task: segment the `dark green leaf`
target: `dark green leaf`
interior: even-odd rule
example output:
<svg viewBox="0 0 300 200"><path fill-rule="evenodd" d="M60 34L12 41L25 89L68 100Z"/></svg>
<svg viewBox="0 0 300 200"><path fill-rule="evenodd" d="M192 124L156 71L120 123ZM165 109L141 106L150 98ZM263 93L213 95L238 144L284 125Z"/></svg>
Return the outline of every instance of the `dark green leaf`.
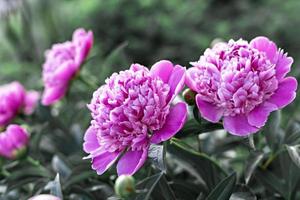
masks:
<svg viewBox="0 0 300 200"><path fill-rule="evenodd" d="M300 169L300 151L299 146L290 146L286 145L286 149L288 150L288 153L290 157L297 167L298 166Z"/></svg>
<svg viewBox="0 0 300 200"><path fill-rule="evenodd" d="M230 175L223 180L214 188L212 192L208 195L207 200L224 200L229 199L234 190L236 182L236 174L234 173Z"/></svg>
<svg viewBox="0 0 300 200"><path fill-rule="evenodd" d="M281 114L280 111L276 111L271 113L265 126L263 130L264 133L268 144L270 148L274 151L276 151L280 148L279 147L283 140L284 134L280 127L281 118Z"/></svg>
<svg viewBox="0 0 300 200"><path fill-rule="evenodd" d="M136 188L141 191L140 192L136 197L135 200L146 200L150 199L152 193L154 189L158 184L160 180L163 175L163 173L159 173L145 179L139 183L138 183Z"/></svg>
<svg viewBox="0 0 300 200"><path fill-rule="evenodd" d="M54 180L48 183L45 187L46 190L50 190L50 194L51 194L60 198L62 199L60 200L63 200L63 198L61 186L59 175L60 174L57 174Z"/></svg>
<svg viewBox="0 0 300 200"><path fill-rule="evenodd" d="M252 151L246 161L245 172L244 171L245 180L246 184L248 184L251 177L254 171L260 163L262 160L264 156L263 152L256 151Z"/></svg>

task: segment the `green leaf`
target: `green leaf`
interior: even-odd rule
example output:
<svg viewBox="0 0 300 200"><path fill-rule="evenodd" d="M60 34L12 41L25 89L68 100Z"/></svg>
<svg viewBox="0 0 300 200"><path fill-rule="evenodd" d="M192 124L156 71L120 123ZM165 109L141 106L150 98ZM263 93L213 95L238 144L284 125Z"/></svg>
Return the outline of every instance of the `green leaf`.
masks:
<svg viewBox="0 0 300 200"><path fill-rule="evenodd" d="M268 119L268 121L264 127L263 131L264 133L269 147L275 152L279 149L280 145L283 142L284 134L281 128L280 129L281 115L280 111L276 111L271 113Z"/></svg>
<svg viewBox="0 0 300 200"><path fill-rule="evenodd" d="M236 173L234 173L230 175L223 180L214 188L212 192L208 195L207 200L222 200L229 199L234 190L236 182Z"/></svg>
<svg viewBox="0 0 300 200"><path fill-rule="evenodd" d="M136 188L139 190L141 190L140 194L138 194L135 198L135 200L146 200L150 199L152 193L154 189L158 184L160 180L163 175L163 173L159 173L145 179L139 183L137 184Z"/></svg>
<svg viewBox="0 0 300 200"><path fill-rule="evenodd" d="M159 145L151 144L151 145L148 152L148 159L149 157L151 161L154 166L160 170L164 172L166 172L166 168L165 159L166 152L165 149L166 149L164 145Z"/></svg>
<svg viewBox="0 0 300 200"><path fill-rule="evenodd" d="M261 162L264 157L264 156L263 152L256 151L252 151L246 161L245 172L244 171L245 180L246 184L248 184L251 177L254 171Z"/></svg>
<svg viewBox="0 0 300 200"><path fill-rule="evenodd" d="M206 189L205 192L211 191L215 186L217 184L224 178L227 174L219 165L216 161L204 153L201 153L194 150L191 147L180 140L172 137L171 144L173 144L169 146L168 151L175 157L179 160L179 164L186 170L192 174L203 186L203 183Z"/></svg>
<svg viewBox="0 0 300 200"><path fill-rule="evenodd" d="M58 155L54 155L54 156L51 163L52 165L52 167L56 173L60 174L63 179L67 178L71 174L71 170L69 166L65 163L63 159L61 159Z"/></svg>
<svg viewBox="0 0 300 200"><path fill-rule="evenodd" d="M297 166L300 168L300 152L299 145L294 146L290 146L286 145L286 148L291 159L295 164Z"/></svg>

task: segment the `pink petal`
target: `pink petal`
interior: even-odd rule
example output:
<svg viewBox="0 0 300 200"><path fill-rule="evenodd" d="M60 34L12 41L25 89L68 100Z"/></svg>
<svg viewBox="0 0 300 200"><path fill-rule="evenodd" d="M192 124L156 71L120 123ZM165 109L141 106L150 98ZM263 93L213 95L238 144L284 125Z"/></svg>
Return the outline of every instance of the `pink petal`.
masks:
<svg viewBox="0 0 300 200"><path fill-rule="evenodd" d="M202 117L207 120L214 123L219 122L223 114L223 110L218 108L210 103L202 100L200 95L196 95L196 103L198 108L200 112Z"/></svg>
<svg viewBox="0 0 300 200"><path fill-rule="evenodd" d="M297 81L294 77L288 77L284 79L279 83L278 88L272 96L267 101L273 104L277 105L277 106L279 109L284 107L292 102L295 98L296 97Z"/></svg>
<svg viewBox="0 0 300 200"><path fill-rule="evenodd" d="M164 83L168 83L173 70L173 65L170 61L166 60L162 60L154 64L151 68L150 72L152 75L160 77L160 79L164 81Z"/></svg>
<svg viewBox="0 0 300 200"><path fill-rule="evenodd" d="M250 125L255 126L259 128L265 125L266 122L268 117L271 112L277 109L277 106L271 103L266 102L256 107L249 113L247 117L248 117L248 121Z"/></svg>
<svg viewBox="0 0 300 200"><path fill-rule="evenodd" d="M231 134L239 136L246 136L252 133L254 133L258 131L259 130L257 127L251 126L248 122L247 117L244 115L238 115L234 116L227 116L223 118L223 123L224 129L228 131Z"/></svg>
<svg viewBox="0 0 300 200"><path fill-rule="evenodd" d="M128 150L130 151L128 151L122 156L117 165L117 172L119 176L122 175L132 175L141 168L144 163L145 163L148 153L148 148L145 148L145 149L137 151Z"/></svg>
<svg viewBox="0 0 300 200"><path fill-rule="evenodd" d="M24 109L24 113L27 115L29 115L33 113L38 103L38 101L40 97L40 93L36 91L29 91L26 93Z"/></svg>
<svg viewBox="0 0 300 200"><path fill-rule="evenodd" d="M250 42L250 44L251 46L259 50L260 51L265 52L267 56L270 60L272 62L274 62L275 57L277 52L277 48L276 44L268 39L267 37L260 36L255 38Z"/></svg>
<svg viewBox="0 0 300 200"><path fill-rule="evenodd" d="M284 78L286 74L290 71L292 63L293 63L293 58L291 57L287 57L287 54L284 54L283 51L278 51L277 54L276 71L276 76L278 80L280 80Z"/></svg>
<svg viewBox="0 0 300 200"><path fill-rule="evenodd" d="M50 87L46 87L43 94L42 99L42 104L46 106L53 104L60 100L60 99L64 97L67 87L62 85L63 86Z"/></svg>
<svg viewBox="0 0 300 200"><path fill-rule="evenodd" d="M185 68L179 65L176 65L173 70L169 80L168 83L170 87L170 101L172 101L175 96L183 89L185 81Z"/></svg>
<svg viewBox="0 0 300 200"><path fill-rule="evenodd" d="M175 106L171 108L170 112L168 115L165 123L161 129L153 132L153 136L151 138L150 142L156 144L169 139L175 135L183 126L186 120L187 116L187 106L185 103L181 102L180 102L175 105Z"/></svg>
<svg viewBox="0 0 300 200"><path fill-rule="evenodd" d="M196 67L192 67L188 69L187 68L186 74L185 83L188 87L194 91L196 91L197 93L198 88L197 90L197 85L195 79L194 74L198 72L199 71Z"/></svg>
<svg viewBox="0 0 300 200"><path fill-rule="evenodd" d="M92 159L92 168L97 171L98 176L99 175L102 175L106 170L112 166L117 159L121 152L103 152L103 153Z"/></svg>
<svg viewBox="0 0 300 200"><path fill-rule="evenodd" d="M96 136L97 132L91 125L87 130L84 137L84 141L83 148L86 153L90 153L94 151L101 146L99 144L98 142L97 135Z"/></svg>

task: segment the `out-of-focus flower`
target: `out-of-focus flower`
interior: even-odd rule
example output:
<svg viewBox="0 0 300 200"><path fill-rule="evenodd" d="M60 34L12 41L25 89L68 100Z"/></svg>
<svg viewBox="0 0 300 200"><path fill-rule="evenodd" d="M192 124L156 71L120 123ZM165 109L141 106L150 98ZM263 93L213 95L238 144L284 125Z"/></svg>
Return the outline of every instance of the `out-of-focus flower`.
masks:
<svg viewBox="0 0 300 200"><path fill-rule="evenodd" d="M53 104L62 98L63 98L68 88L70 82L76 75L79 71L80 67L90 51L93 44L93 33L90 31L86 32L85 30L80 28L73 33L73 37L72 41L68 41L63 43L55 44L52 46L51 50L47 50L45 54L46 60L43 66L43 75L42 73L45 88L42 99L42 105L49 105Z"/></svg>
<svg viewBox="0 0 300 200"><path fill-rule="evenodd" d="M135 179L131 176L126 175L122 175L118 177L115 183L115 190L116 194L120 196L121 197L125 198L130 196L131 195L135 192Z"/></svg>
<svg viewBox="0 0 300 200"><path fill-rule="evenodd" d="M297 82L295 78L286 76L290 69L293 62L292 58L287 56L282 50L278 49L276 45L266 37L257 37L249 43L241 39L237 41L230 40L228 43L218 43L211 49L207 49L199 61L191 63L194 67L188 69L186 75L186 83L190 88L198 93L196 97L196 102L202 117L211 122L218 122L223 116L223 124L225 129L230 133L235 135L242 136L257 132L260 128L264 126L270 113L275 110L280 109L292 102L296 96Z"/></svg>
<svg viewBox="0 0 300 200"><path fill-rule="evenodd" d="M22 85L18 82L12 82L12 83L0 86L0 127L1 127L5 126L10 123L13 118L20 112L24 112L24 114L30 114L33 112L39 98L39 96L38 92L33 91L27 92L26 91Z"/></svg>
<svg viewBox="0 0 300 200"><path fill-rule="evenodd" d="M180 102L175 105L171 105L174 98L182 89L184 85L185 72L185 68L178 65L174 65L168 61L160 61L152 66L150 71L144 66L137 64L131 65L130 69L119 73L114 73L110 78L106 80L106 84L100 87L93 95L92 101L88 106L92 113L92 118L91 125L87 131L84 138L84 151L90 154L87 158L92 158L92 167L99 175L103 174L121 155L117 165L117 171L119 175L132 175L143 165L147 157L150 143L159 143L167 140L176 134L182 128L187 116L187 106L184 102Z"/></svg>
<svg viewBox="0 0 300 200"><path fill-rule="evenodd" d="M40 194L42 195L38 195L30 198L29 200L61 200L61 199L55 196L46 194Z"/></svg>
<svg viewBox="0 0 300 200"><path fill-rule="evenodd" d="M0 133L0 156L2 156L11 159L15 159L22 155L24 151L25 150L28 143L29 137L25 129L18 125L9 125L7 128L5 132Z"/></svg>

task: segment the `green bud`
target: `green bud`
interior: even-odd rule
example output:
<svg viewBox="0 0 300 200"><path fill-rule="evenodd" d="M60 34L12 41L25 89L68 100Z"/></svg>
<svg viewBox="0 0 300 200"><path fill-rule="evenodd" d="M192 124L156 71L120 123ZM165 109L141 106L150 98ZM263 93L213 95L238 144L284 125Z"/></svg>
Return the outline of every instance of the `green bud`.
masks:
<svg viewBox="0 0 300 200"><path fill-rule="evenodd" d="M16 159L20 159L24 158L27 154L27 149L25 145L24 147L23 147L19 149L14 151L13 154L15 156L12 156Z"/></svg>
<svg viewBox="0 0 300 200"><path fill-rule="evenodd" d="M125 198L131 195L131 194L135 193L135 180L132 176L126 175L122 175L118 177L115 183L115 191L117 195L123 198Z"/></svg>
<svg viewBox="0 0 300 200"><path fill-rule="evenodd" d="M184 90L183 95L185 102L189 105L194 105L195 103L195 99L196 93L190 89L188 88Z"/></svg>

